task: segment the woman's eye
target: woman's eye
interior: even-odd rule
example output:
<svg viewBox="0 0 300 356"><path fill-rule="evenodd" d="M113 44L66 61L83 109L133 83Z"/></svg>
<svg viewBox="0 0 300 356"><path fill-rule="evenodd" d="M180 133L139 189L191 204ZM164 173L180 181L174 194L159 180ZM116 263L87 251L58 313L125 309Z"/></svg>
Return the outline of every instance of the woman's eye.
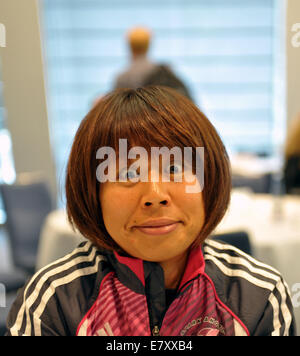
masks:
<svg viewBox="0 0 300 356"><path fill-rule="evenodd" d="M182 168L181 164L173 164L169 165L167 171L169 172L167 173L173 174L177 174L182 172Z"/></svg>
<svg viewBox="0 0 300 356"><path fill-rule="evenodd" d="M139 177L139 175L136 170L130 169L132 170L123 170L119 175L119 179L123 181L125 181L137 178Z"/></svg>

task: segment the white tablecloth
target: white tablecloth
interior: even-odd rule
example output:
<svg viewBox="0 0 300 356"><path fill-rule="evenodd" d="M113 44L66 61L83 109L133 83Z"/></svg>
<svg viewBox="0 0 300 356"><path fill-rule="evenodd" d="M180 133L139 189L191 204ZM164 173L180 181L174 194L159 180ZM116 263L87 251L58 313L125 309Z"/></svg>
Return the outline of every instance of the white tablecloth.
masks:
<svg viewBox="0 0 300 356"><path fill-rule="evenodd" d="M63 257L73 251L84 239L78 232L74 232L67 220L66 214L64 210L58 210L49 214L44 224L43 228L41 232L41 236L39 246L37 262L37 270L38 270L62 257Z"/></svg>
<svg viewBox="0 0 300 356"><path fill-rule="evenodd" d="M258 157L254 155L248 154L234 154L230 156L231 167L233 175L238 175L243 176L249 178L259 177L268 174L275 174L281 171L284 163L282 156Z"/></svg>
<svg viewBox="0 0 300 356"><path fill-rule="evenodd" d="M298 333L300 336L300 304L300 297L296 297L300 290L300 198L287 196L283 197L275 197L268 195L259 195L240 190L233 193L230 207L225 217L217 229L215 233L223 233L242 230L248 232L250 237L254 252L254 257L261 261L270 265L280 271L290 288L294 303L296 317L298 329Z"/></svg>
<svg viewBox="0 0 300 356"><path fill-rule="evenodd" d="M218 233L222 233L243 230L247 232L250 236L254 251L255 257L271 265L276 268L282 273L289 284L300 283L300 198L287 196L281 197L275 197L268 195L254 194L239 189L232 194L231 204L228 212L216 231Z"/></svg>
<svg viewBox="0 0 300 356"><path fill-rule="evenodd" d="M300 282L300 197L287 197L278 198L268 195L253 194L246 190L237 190L233 192L230 207L225 217L214 233L223 233L243 230L249 234L254 252L254 257L266 263L279 270L288 284L291 290ZM48 216L43 229L41 237L37 267L39 269L72 251L83 239L81 235L73 231L67 221L65 211L60 210L52 213ZM300 331L300 307L296 307L295 311L299 333ZM292 296L296 296L296 291L293 291ZM300 296L297 301L300 305Z"/></svg>

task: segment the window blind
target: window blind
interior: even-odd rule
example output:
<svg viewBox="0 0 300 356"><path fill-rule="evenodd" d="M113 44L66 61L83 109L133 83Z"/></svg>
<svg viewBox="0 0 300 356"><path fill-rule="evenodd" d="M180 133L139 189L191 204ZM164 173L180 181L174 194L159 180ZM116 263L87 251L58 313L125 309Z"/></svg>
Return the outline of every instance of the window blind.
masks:
<svg viewBox="0 0 300 356"><path fill-rule="evenodd" d="M272 0L85 0L41 0L48 76L50 111L50 124L56 157L59 179L62 179L72 140L80 122L88 111L94 99L110 90L116 75L128 65L128 53L125 41L125 34L128 29L136 25L144 25L152 29L154 35L150 56L155 61L168 63L185 82L190 89L196 104L206 113L217 129L229 150L238 152L242 151L265 154L272 153L272 131L274 120L272 104L273 96L274 43L277 39L274 29L274 14L277 2Z"/></svg>

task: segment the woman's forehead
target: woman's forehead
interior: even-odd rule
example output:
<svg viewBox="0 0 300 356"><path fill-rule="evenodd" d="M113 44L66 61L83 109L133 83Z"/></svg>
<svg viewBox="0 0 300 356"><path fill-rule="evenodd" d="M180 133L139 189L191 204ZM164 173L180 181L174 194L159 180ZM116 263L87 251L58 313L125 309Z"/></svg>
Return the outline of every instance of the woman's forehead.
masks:
<svg viewBox="0 0 300 356"><path fill-rule="evenodd" d="M179 130L171 118L162 118L157 114L153 114L150 119L149 115L141 116L134 118L125 117L121 120L114 121L113 125L111 127L108 135L109 139L117 153L120 139L126 139L129 148L138 147L144 147L149 153L152 147L166 147L171 148L175 146L183 147L187 145L195 146L197 139L187 127L183 130Z"/></svg>

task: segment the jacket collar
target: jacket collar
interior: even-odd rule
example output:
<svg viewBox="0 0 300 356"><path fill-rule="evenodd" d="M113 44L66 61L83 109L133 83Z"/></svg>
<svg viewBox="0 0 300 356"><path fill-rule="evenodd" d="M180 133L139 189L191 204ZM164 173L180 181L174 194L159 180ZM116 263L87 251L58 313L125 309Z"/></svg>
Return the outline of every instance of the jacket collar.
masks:
<svg viewBox="0 0 300 356"><path fill-rule="evenodd" d="M198 247L191 249L189 253L188 260L186 266L186 268L180 283L179 288L180 289L181 288L187 283L193 279L197 276L203 274L205 269L205 263L203 255L201 246L198 246Z"/></svg>
<svg viewBox="0 0 300 356"><path fill-rule="evenodd" d="M142 284L145 288L145 280L144 265L144 261L140 259L131 257L127 257L119 255L116 251L114 254L117 260L121 265L125 265L126 266L132 271Z"/></svg>
<svg viewBox="0 0 300 356"><path fill-rule="evenodd" d="M183 287L187 283L193 279L198 275L203 274L205 269L205 263L201 246L192 249L189 253L185 271L179 286L179 289ZM144 261L140 259L131 257L125 257L120 255L116 252L113 253L116 259L121 266L126 266L137 278L145 288L145 280L147 277L144 272L149 269L144 267L146 264L154 267L157 263L150 262ZM128 276L132 281L132 276Z"/></svg>

